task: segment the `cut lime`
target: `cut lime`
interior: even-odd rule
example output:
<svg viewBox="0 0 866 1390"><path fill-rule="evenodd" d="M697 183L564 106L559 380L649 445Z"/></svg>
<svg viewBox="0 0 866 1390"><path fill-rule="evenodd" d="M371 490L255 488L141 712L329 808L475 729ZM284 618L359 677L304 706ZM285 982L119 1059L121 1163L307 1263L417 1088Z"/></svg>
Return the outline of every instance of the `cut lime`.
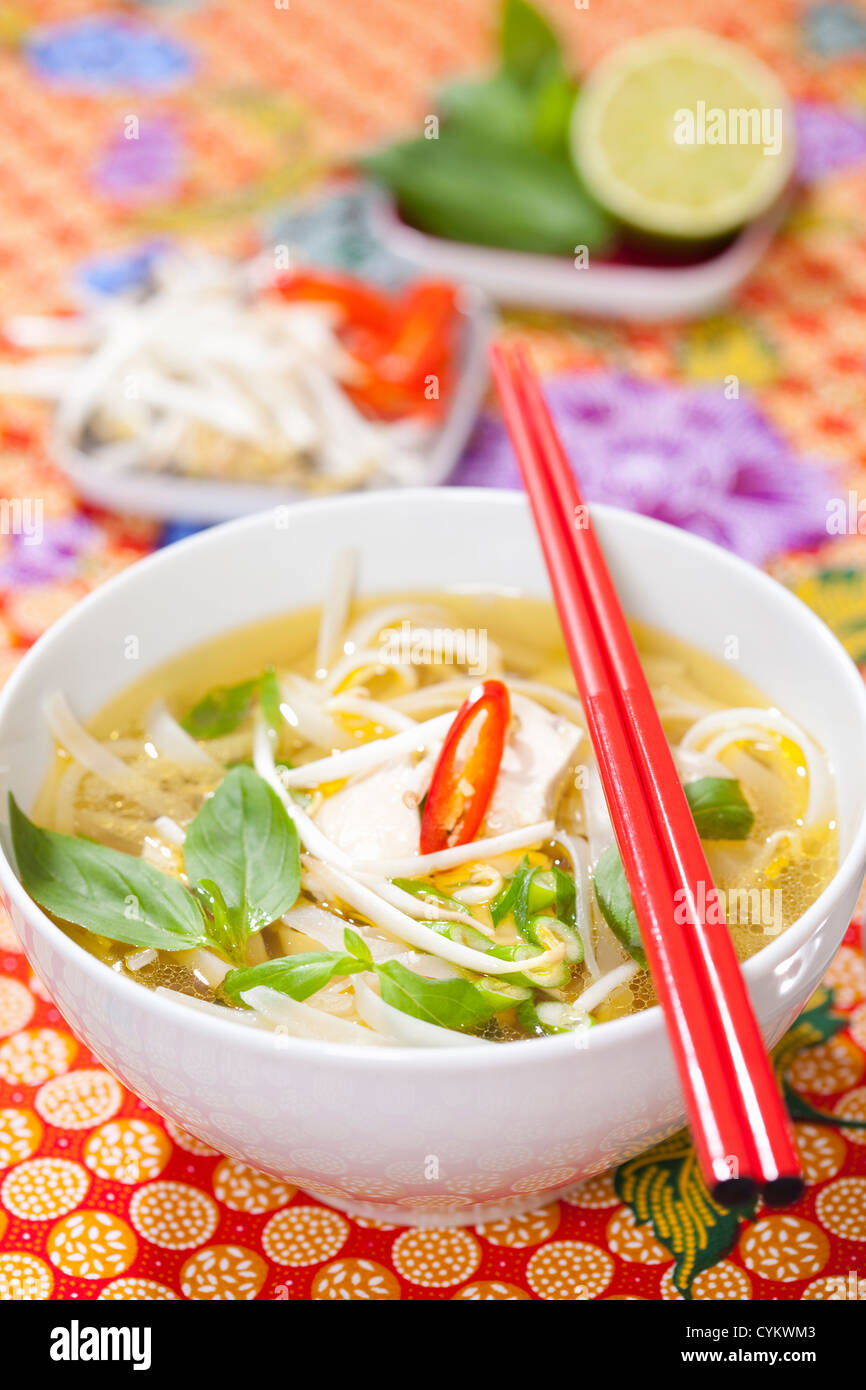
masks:
<svg viewBox="0 0 866 1390"><path fill-rule="evenodd" d="M789 100L777 77L755 56L733 43L697 30L664 30L621 47L591 71L574 106L571 130L572 159L590 192L613 215L638 230L665 238L699 240L723 236L758 216L774 202L790 178L794 159L794 134Z"/></svg>

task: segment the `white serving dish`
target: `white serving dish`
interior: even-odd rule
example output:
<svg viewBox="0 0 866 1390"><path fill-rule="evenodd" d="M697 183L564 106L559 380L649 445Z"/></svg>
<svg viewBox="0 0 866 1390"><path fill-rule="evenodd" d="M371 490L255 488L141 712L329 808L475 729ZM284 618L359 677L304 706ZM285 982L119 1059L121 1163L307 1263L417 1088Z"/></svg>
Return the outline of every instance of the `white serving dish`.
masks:
<svg viewBox="0 0 866 1390"><path fill-rule="evenodd" d="M27 955L72 1028L118 1077L154 1107L217 1148L355 1213L403 1223L466 1223L528 1208L655 1142L683 1124L683 1110L661 1014L658 1008L578 1035L463 1049L351 1048L262 1033L164 999L106 968L56 927L25 894L9 861L8 825L3 824L0 882ZM29 810L48 766L52 743L39 707L45 692L61 686L79 717L88 718L131 681L196 643L245 623L320 600L333 553L350 542L361 550L363 591L371 593L459 586L547 596L549 584L523 497L466 488L381 493L302 503L279 520L269 512L200 534L147 558L97 590L48 631L24 659L0 695L0 791L4 808L8 790ZM739 637L742 671L824 745L837 782L841 854L835 879L797 923L748 962L745 975L768 1044L779 1040L819 982L846 931L866 866L866 691L848 655L812 612L766 575L701 539L635 514L599 507L592 511L626 611L718 656L732 633ZM127 634L136 633L143 657L135 670L124 657Z"/></svg>
<svg viewBox="0 0 866 1390"><path fill-rule="evenodd" d="M428 235L402 220L391 197L382 191L371 199L369 214L372 228L388 250L429 273L478 287L500 303L615 320L658 321L695 318L717 309L730 298L765 255L790 202L786 197L747 227L723 250L697 263L678 266L647 266L601 262L578 269L566 258L478 246Z"/></svg>
<svg viewBox="0 0 866 1390"><path fill-rule="evenodd" d="M65 471L79 496L91 504L118 512L158 520L204 524L228 520L274 506L291 504L310 496L301 490L272 484L189 477L144 469L121 469L105 465L85 451L72 446L55 432L51 444L52 459ZM459 305L462 320L456 388L450 411L422 449L424 464L423 486L435 486L445 481L454 468L474 426L488 382L487 349L491 334L492 313L484 296L470 287L462 288Z"/></svg>

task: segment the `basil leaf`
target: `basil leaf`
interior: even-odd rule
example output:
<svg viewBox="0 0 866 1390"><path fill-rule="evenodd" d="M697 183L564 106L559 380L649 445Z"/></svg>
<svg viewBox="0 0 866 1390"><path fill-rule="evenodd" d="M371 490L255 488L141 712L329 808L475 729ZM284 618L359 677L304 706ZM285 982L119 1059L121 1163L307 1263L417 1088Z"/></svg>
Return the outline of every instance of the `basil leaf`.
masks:
<svg viewBox="0 0 866 1390"><path fill-rule="evenodd" d="M432 980L423 977L396 961L392 960L376 967L382 998L390 1005L405 1013L429 1023L465 1032L471 1032L494 1015L499 1010L477 985L466 979Z"/></svg>
<svg viewBox="0 0 866 1390"><path fill-rule="evenodd" d="M211 917L208 927L208 938L212 945L230 961L235 964L243 965L245 958L245 950L248 933L244 916L240 908L229 908L218 885L210 879L202 879L194 890L200 901L203 900Z"/></svg>
<svg viewBox="0 0 866 1390"><path fill-rule="evenodd" d="M259 680L259 697L263 714L270 729L279 734L283 719L281 704L281 692L274 668L269 666Z"/></svg>
<svg viewBox="0 0 866 1390"><path fill-rule="evenodd" d="M491 917L495 927L514 909L525 875L529 872L527 856L524 856L518 869L506 885L493 900L490 905Z"/></svg>
<svg viewBox="0 0 866 1390"><path fill-rule="evenodd" d="M259 679L251 679L232 686L218 686L210 691L179 721L183 729L195 738L205 740L218 738L233 732L248 715Z"/></svg>
<svg viewBox="0 0 866 1390"><path fill-rule="evenodd" d="M359 934L351 928L347 927L344 932L344 945L347 952L356 958L366 967L372 970L374 966L373 956L369 946Z"/></svg>
<svg viewBox="0 0 866 1390"><path fill-rule="evenodd" d="M188 827L184 848L186 872L192 882L210 879L219 887L228 909L240 908L247 931L254 932L280 917L295 903L301 882L297 831L274 790L251 769L241 765L231 770Z"/></svg>
<svg viewBox="0 0 866 1390"><path fill-rule="evenodd" d="M561 66L562 56L559 41L554 31L542 14L525 0L505 0L502 13L500 41L503 68L520 83L529 84L534 82L553 66Z"/></svg>
<svg viewBox="0 0 866 1390"><path fill-rule="evenodd" d="M28 819L10 794L9 807L11 834L20 875L26 891L42 907L53 915L115 941L169 951L183 951L207 940L205 920L195 900L180 882L139 858L109 848L92 841L39 828Z"/></svg>
<svg viewBox="0 0 866 1390"><path fill-rule="evenodd" d="M747 838L754 824L754 815L737 780L717 777L706 777L684 784L684 790L700 836L707 839L743 840Z"/></svg>
<svg viewBox="0 0 866 1390"><path fill-rule="evenodd" d="M556 893L556 917L576 931L577 918L576 913L576 890L574 878L554 865L553 871Z"/></svg>
<svg viewBox="0 0 866 1390"><path fill-rule="evenodd" d="M433 235L474 244L574 257L574 247L584 245L597 255L613 236L612 220L591 197L566 159L542 150L494 140L456 125L444 125L437 140L416 139L398 143L364 157L360 162L372 179L388 188L399 205L402 215L414 226Z"/></svg>
<svg viewBox="0 0 866 1390"><path fill-rule="evenodd" d="M507 72L498 72L486 80L466 79L450 83L438 93L438 103L442 120L449 132L457 130L463 135L486 141L532 148L535 116L535 96Z"/></svg>
<svg viewBox="0 0 866 1390"><path fill-rule="evenodd" d="M512 908L515 925L520 935L533 944L539 945L531 928L530 921L533 914L530 909L530 892L533 881L541 870L541 865L530 868L522 869L517 876L519 880L517 894Z"/></svg>
<svg viewBox="0 0 866 1390"><path fill-rule="evenodd" d="M599 908L612 932L632 957L645 969L647 964L635 911L623 864L616 845L609 847L600 857L594 869L594 889Z"/></svg>
<svg viewBox="0 0 866 1390"><path fill-rule="evenodd" d="M352 974L367 968L366 963L353 955L336 952L306 952L268 961L254 966L230 971L223 980L222 988L229 997L237 1002L242 993L256 986L266 986L301 1002L322 989L335 976Z"/></svg>

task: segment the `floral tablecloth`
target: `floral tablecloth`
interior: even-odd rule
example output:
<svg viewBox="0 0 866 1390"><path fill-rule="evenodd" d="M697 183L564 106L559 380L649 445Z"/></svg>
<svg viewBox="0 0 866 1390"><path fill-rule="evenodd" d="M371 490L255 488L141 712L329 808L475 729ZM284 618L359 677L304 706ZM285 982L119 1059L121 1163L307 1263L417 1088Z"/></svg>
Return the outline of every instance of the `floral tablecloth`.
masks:
<svg viewBox="0 0 866 1390"><path fill-rule="evenodd" d="M576 1186L566 1199L528 1215L472 1229L419 1231L355 1220L211 1150L129 1094L72 1035L26 964L7 920L0 916L0 1298L570 1299L579 1285L593 1298L816 1299L866 1297L866 967L853 927L825 983L784 1044L778 1060L809 1180L804 1199L784 1214L758 1210L742 1221L714 1211L698 1232L690 1223L697 1178L684 1135ZM630 34L668 23L699 23L751 45L775 63L797 102L802 193L772 251L724 314L687 326L615 326L530 314L509 318L503 331L527 337L546 372L579 372L555 387L591 497L620 502L710 535L771 570L832 624L856 660L866 664L866 561L859 509L866 449L866 7L850 4L798 4L785 0L609 0L580 9L568 0L548 0L580 65ZM433 8L402 0L181 3L99 4L91 0L32 0L0 6L0 301L4 314L64 309L77 278L103 274L106 253L161 238L193 237L225 251L251 250L279 203L350 149L425 115L439 74L480 64L491 49L488 0L442 0ZM39 408L0 402L0 498L43 500L44 542L0 533L0 680L44 629L90 589L167 538L159 527L80 506L52 461ZM454 481L510 486L515 481L497 420L482 420ZM139 119L139 139L123 137L128 117Z"/></svg>

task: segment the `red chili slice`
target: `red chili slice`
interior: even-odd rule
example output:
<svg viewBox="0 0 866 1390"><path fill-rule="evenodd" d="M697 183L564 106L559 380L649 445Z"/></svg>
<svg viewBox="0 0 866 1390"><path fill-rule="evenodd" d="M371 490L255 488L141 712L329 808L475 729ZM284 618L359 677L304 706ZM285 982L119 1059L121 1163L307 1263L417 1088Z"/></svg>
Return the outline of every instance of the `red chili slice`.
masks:
<svg viewBox="0 0 866 1390"><path fill-rule="evenodd" d="M507 687L500 680L489 680L473 690L458 711L446 737L435 767L423 814L420 833L420 852L424 854L470 842L477 833L491 800L503 753L510 719L510 702Z"/></svg>

